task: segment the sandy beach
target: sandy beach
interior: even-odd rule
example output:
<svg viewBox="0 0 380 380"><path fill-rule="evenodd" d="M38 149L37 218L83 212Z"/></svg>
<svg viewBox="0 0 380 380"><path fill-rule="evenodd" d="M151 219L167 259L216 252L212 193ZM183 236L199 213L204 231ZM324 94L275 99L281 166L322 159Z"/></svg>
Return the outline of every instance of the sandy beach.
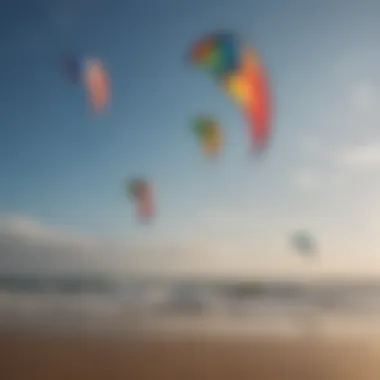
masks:
<svg viewBox="0 0 380 380"><path fill-rule="evenodd" d="M126 379L176 379L218 379L303 380L374 380L380 378L380 342L358 341L346 342L313 340L232 342L232 341L214 341L198 338L179 340L157 338L131 339L104 337L52 336L38 335L2 334L0 338L0 379L9 380L52 380L71 379L111 380Z"/></svg>

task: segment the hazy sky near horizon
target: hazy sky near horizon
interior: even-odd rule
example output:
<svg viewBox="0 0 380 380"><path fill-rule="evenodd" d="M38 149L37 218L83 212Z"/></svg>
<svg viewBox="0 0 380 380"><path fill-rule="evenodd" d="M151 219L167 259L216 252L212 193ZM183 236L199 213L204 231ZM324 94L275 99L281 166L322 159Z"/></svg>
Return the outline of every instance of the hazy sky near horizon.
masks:
<svg viewBox="0 0 380 380"><path fill-rule="evenodd" d="M288 0L285 7L277 0L194 0L190 1L148 0L131 1L111 0L17 0L3 1L0 28L0 102L0 214L0 271L111 270L134 272L175 272L250 274L341 273L380 274L380 23L380 1L326 0ZM269 71L275 100L274 134L266 160L256 161L249 154L250 143L243 117L233 104L205 74L192 67L186 58L190 44L203 34L222 29L235 31L259 51ZM58 65L60 57L67 53L101 58L108 68L112 79L112 104L106 116L92 117L83 89L68 84ZM206 162L190 131L189 118L203 112L215 114L225 129L227 138L226 152L218 163ZM153 225L141 226L136 220L133 205L123 192L123 181L127 176L145 176L153 182L157 192L159 212ZM294 254L289 244L289 235L298 228L309 230L318 239L320 260L309 265Z"/></svg>

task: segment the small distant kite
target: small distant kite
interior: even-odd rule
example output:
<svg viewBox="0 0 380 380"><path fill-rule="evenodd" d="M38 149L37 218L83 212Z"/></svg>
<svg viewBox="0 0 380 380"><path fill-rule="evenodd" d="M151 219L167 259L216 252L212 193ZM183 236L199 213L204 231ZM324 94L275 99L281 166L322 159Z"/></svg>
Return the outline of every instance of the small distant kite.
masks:
<svg viewBox="0 0 380 380"><path fill-rule="evenodd" d="M101 61L97 59L91 59L82 61L73 57L66 57L62 59L62 65L65 72L71 82L77 84L82 83L86 89L93 109L97 114L102 113L106 110L110 100L110 79L107 70Z"/></svg>
<svg viewBox="0 0 380 380"><path fill-rule="evenodd" d="M156 208L153 188L149 182L143 179L134 179L127 182L127 191L128 195L132 196L137 204L137 210L139 216L142 221L149 221L155 216Z"/></svg>
<svg viewBox="0 0 380 380"><path fill-rule="evenodd" d="M261 151L267 146L270 137L272 126L272 106L270 88L265 69L260 60L258 53L254 50L246 46L242 46L234 35L230 33L217 33L203 37L191 48L191 59L196 65L212 74L228 94L234 99L245 114L250 130L254 146Z"/></svg>
<svg viewBox="0 0 380 380"><path fill-rule="evenodd" d="M292 243L292 245L297 251L299 253L305 256L314 256L316 253L316 242L312 235L309 232L305 231L297 231L297 232L293 234L291 239Z"/></svg>
<svg viewBox="0 0 380 380"><path fill-rule="evenodd" d="M208 116L198 116L194 121L193 127L196 134L199 139L203 149L205 155L212 158L216 158L220 155L221 151L224 141L222 129L216 120Z"/></svg>

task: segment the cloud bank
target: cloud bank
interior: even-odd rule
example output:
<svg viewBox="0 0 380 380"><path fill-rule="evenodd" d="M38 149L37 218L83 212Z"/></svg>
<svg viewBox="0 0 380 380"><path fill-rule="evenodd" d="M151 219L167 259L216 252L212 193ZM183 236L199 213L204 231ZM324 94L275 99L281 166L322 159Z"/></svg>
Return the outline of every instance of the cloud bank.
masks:
<svg viewBox="0 0 380 380"><path fill-rule="evenodd" d="M176 241L155 241L151 238L147 241L127 241L79 235L62 229L50 227L30 218L22 216L16 216L4 217L0 219L0 273L59 273L63 274L72 273L107 273L141 275L219 274L238 273L245 265L235 258L238 251L235 240L228 236L224 239L218 239L218 235L230 227L231 221L227 214L227 219L219 218L217 224L214 217L208 218L208 223L212 222L213 231L207 228L207 223L204 223L205 235L199 234L197 239L181 239L181 244Z"/></svg>
<svg viewBox="0 0 380 380"><path fill-rule="evenodd" d="M366 144L360 144L353 146L344 148L339 151L336 158L338 163L344 166L355 169L376 168L380 166L380 142L370 142Z"/></svg>
<svg viewBox="0 0 380 380"><path fill-rule="evenodd" d="M118 242L94 237L78 235L67 231L46 226L30 218L20 216L2 217L0 224L0 272L35 273L47 272L62 273L105 272L119 272L123 273L165 269L162 264L155 267L155 263L170 262L172 252L168 247L160 246L154 244L132 243Z"/></svg>
<svg viewBox="0 0 380 380"><path fill-rule="evenodd" d="M275 214L264 214L258 210L255 216L249 209L237 209L233 210L221 208L205 212L196 219L198 228L191 237L169 241L122 241L109 240L98 237L84 236L44 225L30 218L19 216L0 218L0 273L76 274L95 273L110 273L122 275L165 276L197 275L212 276L293 276L307 276L317 274L372 272L378 272L380 260L374 252L379 252L375 246L377 231L368 227L377 225L378 215L374 210L370 219L355 219L353 225L344 227L342 219L331 215L313 215L294 212L288 213L285 209ZM321 259L317 267L307 263L293 251L289 241L290 234L301 227L310 230L316 237L320 244ZM351 236L350 242L343 236Z"/></svg>

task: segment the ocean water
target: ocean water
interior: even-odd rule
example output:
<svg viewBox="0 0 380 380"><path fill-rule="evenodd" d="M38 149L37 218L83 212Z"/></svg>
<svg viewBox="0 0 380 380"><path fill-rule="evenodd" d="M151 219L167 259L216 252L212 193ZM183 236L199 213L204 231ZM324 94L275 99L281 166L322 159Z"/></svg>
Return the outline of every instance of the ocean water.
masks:
<svg viewBox="0 0 380 380"><path fill-rule="evenodd" d="M261 336L294 337L312 333L327 336L380 335L380 282L321 282L317 283L287 282L263 282L241 285L235 281L219 280L202 281L135 279L104 277L49 277L27 276L0 276L0 329L11 331L39 330L39 331L143 334L154 332L168 334L197 334L220 336L237 336L242 337Z"/></svg>

